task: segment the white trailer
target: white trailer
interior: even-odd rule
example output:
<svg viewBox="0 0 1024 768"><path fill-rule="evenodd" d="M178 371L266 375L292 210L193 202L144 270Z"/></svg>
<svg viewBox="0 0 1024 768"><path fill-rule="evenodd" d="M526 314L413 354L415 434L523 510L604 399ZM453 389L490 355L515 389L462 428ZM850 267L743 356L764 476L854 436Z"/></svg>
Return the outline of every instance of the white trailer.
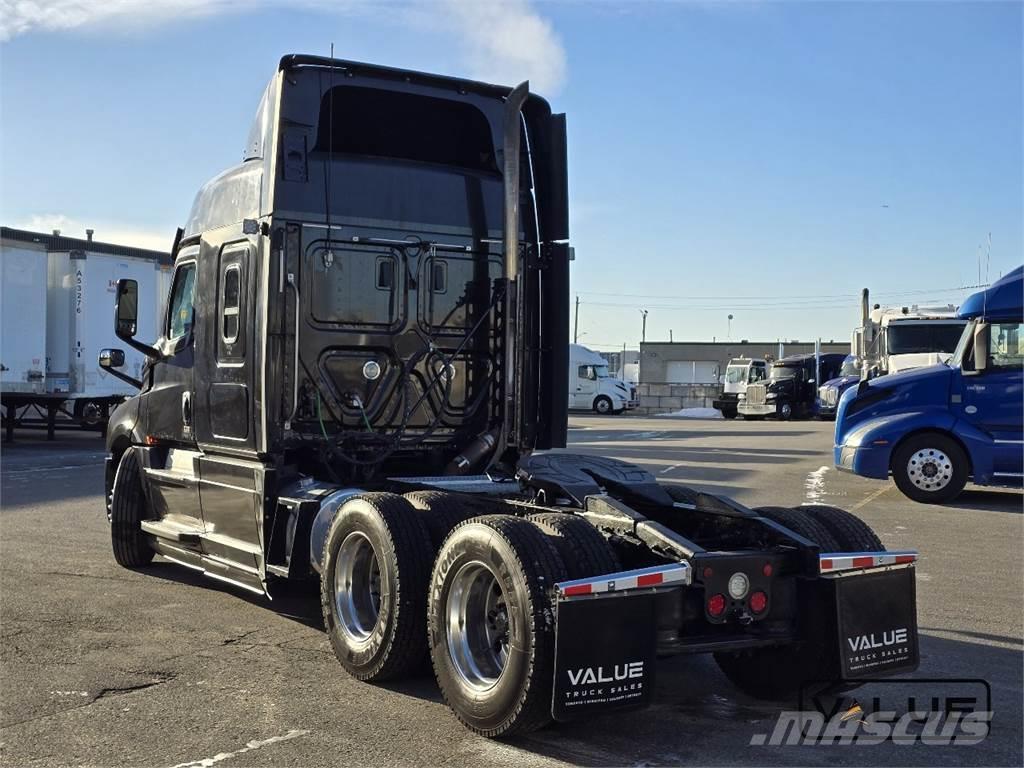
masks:
<svg viewBox="0 0 1024 768"><path fill-rule="evenodd" d="M45 250L29 244L13 244L9 246L5 243L0 249L0 371L0 391L34 394L45 393L47 256Z"/></svg>
<svg viewBox="0 0 1024 768"><path fill-rule="evenodd" d="M136 390L98 366L99 350L120 345L114 335L112 315L117 281L123 277L138 280L140 294L149 298L154 313L139 318L139 338L158 338L163 308L170 283L169 254L84 239L2 228L3 297L2 358L4 366L2 392L8 440L15 425L34 426L44 422L52 435L54 428L67 422L58 418L62 414L84 428L102 427L111 408ZM141 379L144 356L133 350L126 350L126 373Z"/></svg>

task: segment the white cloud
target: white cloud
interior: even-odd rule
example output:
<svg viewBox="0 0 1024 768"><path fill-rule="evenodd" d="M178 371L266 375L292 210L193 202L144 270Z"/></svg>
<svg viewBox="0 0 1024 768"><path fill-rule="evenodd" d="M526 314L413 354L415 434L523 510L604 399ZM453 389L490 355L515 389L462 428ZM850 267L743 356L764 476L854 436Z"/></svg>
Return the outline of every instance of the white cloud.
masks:
<svg viewBox="0 0 1024 768"><path fill-rule="evenodd" d="M560 40L549 21L540 16L526 0L444 0L443 4L451 15L449 22L464 46L472 77L487 81L512 85L526 79L531 80L531 90L544 94L556 93L563 85L566 75L566 55Z"/></svg>
<svg viewBox="0 0 1024 768"><path fill-rule="evenodd" d="M358 12L386 18L395 23L416 26L427 25L443 34L452 35L472 78L510 85L529 78L533 90L547 94L557 92L565 81L566 57L564 49L550 22L541 16L528 0L401 0L373 3L366 0L0 0L0 42L34 31L57 32L96 27L107 29L144 29L172 22L230 13L252 12L253 7L299 6L325 13L349 15Z"/></svg>
<svg viewBox="0 0 1024 768"><path fill-rule="evenodd" d="M37 214L13 222L10 227L48 234L58 228L64 236L86 239L86 228L94 229L94 240L102 242L156 250L166 252L170 250L174 236L174 227L168 227L165 231L117 222L103 221L83 221L61 214Z"/></svg>

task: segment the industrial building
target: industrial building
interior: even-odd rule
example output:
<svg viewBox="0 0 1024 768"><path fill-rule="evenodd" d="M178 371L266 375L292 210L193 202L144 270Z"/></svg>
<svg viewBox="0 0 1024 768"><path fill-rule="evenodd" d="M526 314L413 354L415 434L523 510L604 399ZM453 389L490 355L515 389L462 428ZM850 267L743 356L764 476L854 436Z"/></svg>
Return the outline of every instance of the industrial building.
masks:
<svg viewBox="0 0 1024 768"><path fill-rule="evenodd" d="M640 344L640 382L644 384L718 384L729 360L740 357L778 359L781 346L782 356L815 352L815 342L755 342L741 340L718 342L649 342ZM850 343L831 340L821 344L821 353L850 353Z"/></svg>

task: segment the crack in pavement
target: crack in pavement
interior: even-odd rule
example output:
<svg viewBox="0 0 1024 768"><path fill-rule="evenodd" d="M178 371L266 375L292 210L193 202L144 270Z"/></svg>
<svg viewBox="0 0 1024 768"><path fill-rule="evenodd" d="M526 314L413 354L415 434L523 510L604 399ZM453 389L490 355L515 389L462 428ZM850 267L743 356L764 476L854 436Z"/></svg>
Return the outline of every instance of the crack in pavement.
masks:
<svg viewBox="0 0 1024 768"><path fill-rule="evenodd" d="M139 675L144 675L154 679L133 685L105 687L82 703L53 712L35 716L12 722L2 723L2 727L6 729L11 728L39 720L63 715L73 711L87 707L97 702L111 697L125 695L155 687L171 681L177 677L177 673L163 672L140 672L129 670L125 670L128 674Z"/></svg>

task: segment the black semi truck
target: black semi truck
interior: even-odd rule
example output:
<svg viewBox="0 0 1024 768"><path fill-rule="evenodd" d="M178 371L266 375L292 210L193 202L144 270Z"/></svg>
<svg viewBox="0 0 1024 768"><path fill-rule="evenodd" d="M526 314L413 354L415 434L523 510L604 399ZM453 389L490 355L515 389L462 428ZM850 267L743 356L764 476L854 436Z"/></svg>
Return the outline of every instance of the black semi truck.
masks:
<svg viewBox="0 0 1024 768"><path fill-rule="evenodd" d="M918 662L913 551L886 552L875 534L854 515L825 506L747 508L727 498L658 482L645 470L619 461L550 450L565 448L567 423L568 223L565 119L524 85L510 88L334 59L291 54L282 59L258 109L241 163L203 186L174 248L174 274L162 336L138 340L138 286L120 280L114 317L118 338L149 356L140 381L140 393L120 406L109 420L106 489L114 558L126 568L146 567L155 554L269 598L282 580L318 582L326 630L341 666L360 681L382 681L413 673L429 657L446 703L475 733L498 736L651 701L658 656L708 651L735 685L756 696L776 698L912 670ZM101 365L116 372L125 351L102 352Z"/></svg>

